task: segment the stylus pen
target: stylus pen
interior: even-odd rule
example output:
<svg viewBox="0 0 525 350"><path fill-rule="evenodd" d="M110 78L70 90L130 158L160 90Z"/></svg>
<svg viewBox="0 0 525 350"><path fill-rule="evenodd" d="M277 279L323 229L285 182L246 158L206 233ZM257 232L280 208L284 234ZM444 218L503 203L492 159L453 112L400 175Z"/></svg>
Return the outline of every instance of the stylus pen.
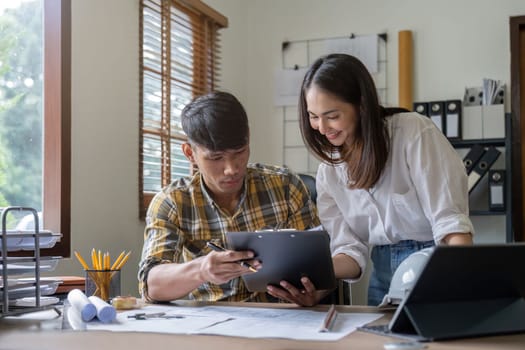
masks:
<svg viewBox="0 0 525 350"><path fill-rule="evenodd" d="M207 246L213 250L218 252L222 252L227 250L226 249L211 242L207 242ZM239 261L239 264L244 267L249 269L249 270L253 272L257 272L257 269L256 269L245 261Z"/></svg>

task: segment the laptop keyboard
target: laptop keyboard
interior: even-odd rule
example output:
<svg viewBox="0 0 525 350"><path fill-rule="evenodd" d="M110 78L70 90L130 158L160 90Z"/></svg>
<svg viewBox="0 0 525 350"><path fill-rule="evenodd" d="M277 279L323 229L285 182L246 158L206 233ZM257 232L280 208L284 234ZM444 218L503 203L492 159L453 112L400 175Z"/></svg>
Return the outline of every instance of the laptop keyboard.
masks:
<svg viewBox="0 0 525 350"><path fill-rule="evenodd" d="M425 340L421 337L417 335L396 333L391 331L390 332L389 325L387 324L382 324L380 325L367 325L357 328L360 330L371 333L385 336L401 338L401 339L412 340Z"/></svg>
<svg viewBox="0 0 525 350"><path fill-rule="evenodd" d="M367 325L359 328L362 329L362 330L374 333L385 334L391 333L388 327L388 324L385 324L381 325Z"/></svg>

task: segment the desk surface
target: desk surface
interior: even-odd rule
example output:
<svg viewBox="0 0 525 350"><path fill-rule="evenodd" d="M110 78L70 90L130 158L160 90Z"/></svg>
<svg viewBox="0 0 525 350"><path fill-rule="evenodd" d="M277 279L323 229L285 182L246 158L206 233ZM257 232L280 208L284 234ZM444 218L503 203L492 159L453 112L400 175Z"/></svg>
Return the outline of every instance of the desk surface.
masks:
<svg viewBox="0 0 525 350"><path fill-rule="evenodd" d="M21 349L57 350L64 349L105 349L109 347L113 350L154 349L166 348L168 343L170 349L227 349L231 350L262 349L266 350L283 349L346 349L383 349L383 344L389 342L400 342L400 339L381 336L359 331L354 332L339 341L329 342L302 341L279 339L255 339L221 336L136 333L62 330L62 317L53 317L53 311L49 310L44 312L0 319L0 334L1 344L0 348L16 350ZM428 343L426 349L432 350L447 349L463 350L472 349L523 349L525 342L525 334L488 337ZM376 308L349 306L338 306L339 312L377 312ZM262 307L278 307L282 304L220 303L226 305ZM317 306L316 309L323 309L327 306ZM384 316L390 318L391 314Z"/></svg>

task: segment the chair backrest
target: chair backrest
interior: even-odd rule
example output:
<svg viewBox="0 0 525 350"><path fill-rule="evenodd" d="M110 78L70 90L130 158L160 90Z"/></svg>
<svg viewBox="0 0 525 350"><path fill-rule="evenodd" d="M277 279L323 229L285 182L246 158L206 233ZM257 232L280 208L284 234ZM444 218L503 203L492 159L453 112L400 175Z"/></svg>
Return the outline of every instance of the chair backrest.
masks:
<svg viewBox="0 0 525 350"><path fill-rule="evenodd" d="M337 288L319 302L322 304L329 304L352 305L352 294L351 287L349 283L339 279ZM314 176L308 174L302 173L298 173L298 175L301 179L309 191L310 192L310 196L313 202L316 203L317 194L316 187L316 180Z"/></svg>
<svg viewBox="0 0 525 350"><path fill-rule="evenodd" d="M298 175L306 186L309 191L310 195L311 198L314 203L316 203L317 194L316 189L316 182L315 178L311 175L302 173L299 173Z"/></svg>

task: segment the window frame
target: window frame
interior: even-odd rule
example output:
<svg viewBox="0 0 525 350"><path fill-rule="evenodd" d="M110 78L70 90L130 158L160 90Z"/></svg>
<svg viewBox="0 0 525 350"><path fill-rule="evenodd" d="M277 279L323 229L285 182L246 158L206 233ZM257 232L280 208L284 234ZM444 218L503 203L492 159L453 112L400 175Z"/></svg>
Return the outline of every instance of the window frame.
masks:
<svg viewBox="0 0 525 350"><path fill-rule="evenodd" d="M45 228L62 234L62 238L53 248L43 250L41 255L71 257L70 217L71 213L71 85L71 0L44 0L44 66L44 134L43 195L43 220Z"/></svg>
<svg viewBox="0 0 525 350"><path fill-rule="evenodd" d="M200 0L140 0L139 55L140 59L139 64L140 84L139 106L139 218L144 220L149 204L156 193L144 191L144 135L152 135L160 139L162 156L159 164L161 181L160 187L164 187L171 182L171 163L174 158L171 154L171 147L176 142L186 142L186 136L181 133L172 133L170 127L172 119L170 101L171 93L171 72L163 72L161 79L162 93L160 130L156 131L144 129L144 77L145 71L143 46L144 42L144 12L145 2L154 2L161 7L161 22L158 26L167 29L165 33L161 30L160 40L162 41L163 49L160 55L164 65L170 71L171 65L167 61L171 62L171 23L169 15L171 9L175 8L191 17L192 31L194 26L196 32L203 29L210 29L199 21L208 21L215 26L213 33L209 34L212 39L210 43L204 41L205 49L194 48L193 73L193 85L199 85L192 89L193 97L206 92L210 92L215 89L218 78L217 66L220 59L217 55L218 35L219 30L228 27L228 19L224 16ZM204 76L203 72L211 72L210 77ZM169 75L170 79L165 79L164 75Z"/></svg>

